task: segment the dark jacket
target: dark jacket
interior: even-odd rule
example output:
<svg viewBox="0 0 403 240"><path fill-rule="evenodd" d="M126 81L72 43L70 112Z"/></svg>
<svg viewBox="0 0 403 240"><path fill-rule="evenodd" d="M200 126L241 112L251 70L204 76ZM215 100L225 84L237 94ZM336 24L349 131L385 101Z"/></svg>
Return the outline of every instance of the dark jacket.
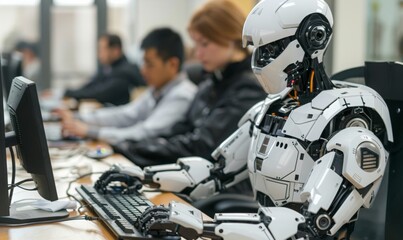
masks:
<svg viewBox="0 0 403 240"><path fill-rule="evenodd" d="M228 65L225 70L217 73L209 79L202 82L199 86L199 90L194 99L187 113L186 120L175 124L171 135L159 138L146 140L138 143L130 142L124 142L117 145L115 149L124 155L136 164L143 167L146 166L176 162L179 157L198 156L211 160L211 154L214 149L232 133L237 129L237 124L240 119L249 108L266 97L266 94L258 83L250 68L250 56L246 60Z"/></svg>
<svg viewBox="0 0 403 240"><path fill-rule="evenodd" d="M78 100L83 99L94 99L101 103L105 104L107 103L115 105L120 105L128 103L130 100L130 92L133 87L144 85L144 81L137 66L129 63L124 55L108 67L101 67L96 74L90 81L90 82L79 89L75 90L67 90L64 95Z"/></svg>

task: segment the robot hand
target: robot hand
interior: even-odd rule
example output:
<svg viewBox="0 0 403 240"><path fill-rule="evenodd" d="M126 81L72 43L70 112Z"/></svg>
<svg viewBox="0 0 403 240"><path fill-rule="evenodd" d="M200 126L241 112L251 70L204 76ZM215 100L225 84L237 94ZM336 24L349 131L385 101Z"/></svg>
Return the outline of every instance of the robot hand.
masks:
<svg viewBox="0 0 403 240"><path fill-rule="evenodd" d="M203 224L202 215L200 211L192 207L185 204L175 202L171 202L168 207L160 206L156 206L148 208L137 221L135 224L136 228L141 229L145 235L149 235L160 238L164 238L171 237L168 239L180 239L180 237L176 238L172 238L175 236L181 236L186 239L197 239L203 232Z"/></svg>
<svg viewBox="0 0 403 240"><path fill-rule="evenodd" d="M111 167L111 169L103 173L100 177L96 182L94 186L97 191L101 193L114 192L128 193L132 193L137 190L141 189L142 185L141 180L144 180L144 175L142 169L137 166L125 167L116 164ZM119 182L121 185L110 185L114 182Z"/></svg>

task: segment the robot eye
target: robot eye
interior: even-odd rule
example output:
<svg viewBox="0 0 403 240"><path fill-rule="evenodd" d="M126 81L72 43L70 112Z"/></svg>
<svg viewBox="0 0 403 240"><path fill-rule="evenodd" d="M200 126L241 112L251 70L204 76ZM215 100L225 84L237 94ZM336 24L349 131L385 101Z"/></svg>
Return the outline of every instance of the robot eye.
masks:
<svg viewBox="0 0 403 240"><path fill-rule="evenodd" d="M286 37L288 38L281 39L277 41L264 45L255 50L255 62L256 66L261 68L269 64L279 56L293 39L290 37Z"/></svg>
<svg viewBox="0 0 403 240"><path fill-rule="evenodd" d="M263 67L267 65L275 59L279 54L278 55L279 50L279 46L274 43L272 44L268 44L263 46L258 49L258 55L257 64L259 67Z"/></svg>
<svg viewBox="0 0 403 240"><path fill-rule="evenodd" d="M266 50L271 56L276 57L276 56L279 51L279 46L274 44L269 44L267 45L266 46Z"/></svg>

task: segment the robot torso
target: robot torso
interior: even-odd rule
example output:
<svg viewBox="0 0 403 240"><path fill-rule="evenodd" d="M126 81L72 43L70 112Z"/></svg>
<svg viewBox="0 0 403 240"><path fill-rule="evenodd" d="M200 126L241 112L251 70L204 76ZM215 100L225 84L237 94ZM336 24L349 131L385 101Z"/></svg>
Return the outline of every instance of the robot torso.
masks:
<svg viewBox="0 0 403 240"><path fill-rule="evenodd" d="M329 139L338 131L347 127L359 126L369 129L377 135L386 134L388 138L392 138L389 117L386 104L376 92L369 88L359 85L350 85L350 88L342 88L323 91L310 99L304 104L299 103L291 97L289 93L284 93L282 98L268 98L257 116L253 130L251 143L248 156L248 169L251 182L254 187L254 194L261 206L284 206L297 209L303 202L299 196L315 163L325 152L325 146Z"/></svg>

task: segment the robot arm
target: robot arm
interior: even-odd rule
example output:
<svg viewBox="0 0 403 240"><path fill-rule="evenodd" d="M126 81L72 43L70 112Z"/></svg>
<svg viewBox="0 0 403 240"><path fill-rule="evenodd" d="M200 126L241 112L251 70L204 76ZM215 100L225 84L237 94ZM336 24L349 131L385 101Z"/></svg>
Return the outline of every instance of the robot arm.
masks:
<svg viewBox="0 0 403 240"><path fill-rule="evenodd" d="M214 167L210 172L210 176L200 183L191 191L190 196L193 199L199 199L206 198L222 190L230 187L248 178L247 161L247 157L251 139L250 130L252 123L247 121L235 132L229 137L213 152L212 156L216 161Z"/></svg>
<svg viewBox="0 0 403 240"><path fill-rule="evenodd" d="M210 171L213 167L213 164L208 160L198 157L189 157L187 158L179 158L176 164L168 164L149 167L142 169L136 165L128 166L123 166L119 164L115 164L99 178L95 184L95 188L99 191L105 192L111 182L117 182L115 181L123 182L129 187L136 182L137 189L142 188L137 186L139 181L141 184L146 185L152 188L158 188L164 191L179 192L183 191L184 189L193 187L210 176Z"/></svg>
<svg viewBox="0 0 403 240"><path fill-rule="evenodd" d="M233 185L243 180L248 178L246 164L247 160L247 156L250 140L249 130L252 123L248 121L228 138L214 151L213 156L217 158L217 162L213 164L211 161L198 157L193 157L179 158L176 164L168 164L146 167L143 169L137 166L129 166L113 165L112 168L101 176L99 182L99 186L107 186L110 182L121 180L123 175L138 179L145 185L152 188L157 188L164 191L177 192L179 193L190 189L190 197L195 200L208 197L225 188Z"/></svg>
<svg viewBox="0 0 403 240"><path fill-rule="evenodd" d="M137 166L124 167L119 165L114 165L105 175L113 173L116 178L119 172L126 175L140 180L145 185L152 188L157 188L164 191L179 192L188 191L190 198L195 200L208 197L223 189L230 187L243 180L248 178L247 167L247 157L251 139L251 134L250 130L253 125L253 121L261 108L263 102L260 102L249 110L240 121L238 130L230 136L212 153L212 157L217 161L213 163L205 159L198 157L193 157L179 158L176 164L168 164L146 167L143 169ZM115 178L111 177L103 177L103 186L108 184Z"/></svg>
<svg viewBox="0 0 403 240"><path fill-rule="evenodd" d="M183 236L187 239L195 239L201 236L213 239L268 239L272 240L299 239L310 239L310 237L336 236L340 229L347 223L354 221L354 217L361 207L369 207L377 193L386 165L388 155L379 139L370 131L364 128L356 127L350 127L340 131L326 143L326 152L321 158L317 160L309 177L301 192L301 199L306 203L301 214L289 208L277 207L261 207L257 214L216 214L213 222L203 223L201 214L197 209L179 204L171 204L165 211L165 216L152 212L162 208L158 207L142 216L140 226L143 231L154 235L168 232L174 235Z"/></svg>
<svg viewBox="0 0 403 240"><path fill-rule="evenodd" d="M308 180L301 193L301 200L309 202L304 214L307 219L307 227L310 233L316 236L321 235L329 235L334 236L341 228L345 224L355 220L354 218L361 207L370 207L378 191L386 166L388 155L381 142L372 132L364 128L352 127L340 131L327 143L326 147L327 153L316 161Z"/></svg>
<svg viewBox="0 0 403 240"><path fill-rule="evenodd" d="M171 202L167 208L161 206L157 206L147 209L138 220L135 224L137 228L142 230L146 234L156 237L169 236L181 236L187 239L197 239L200 237L206 237L210 239L242 239L283 240L288 239L301 240L305 239L306 235L299 232L298 228L305 223L304 217L299 213L287 208L277 207L279 208L260 208L258 213L244 213L216 214L213 221L209 222L204 222L201 212L193 207L185 204L175 202Z"/></svg>
<svg viewBox="0 0 403 240"><path fill-rule="evenodd" d="M217 192L230 187L248 178L247 161L248 153L250 145L253 127L256 119L265 103L264 101L260 101L248 110L238 123L239 128L213 151L212 156L216 161L214 168L211 170L210 175L207 179L196 186L190 194L190 197L195 200L209 197Z"/></svg>
<svg viewBox="0 0 403 240"><path fill-rule="evenodd" d="M209 161L205 159L198 157L189 157L185 158L179 158L176 164L172 164L152 166L144 168L144 173L145 177L143 183L151 187L158 188L164 191L181 192L187 188L193 188L201 182L210 176L210 172L213 168L213 164Z"/></svg>

